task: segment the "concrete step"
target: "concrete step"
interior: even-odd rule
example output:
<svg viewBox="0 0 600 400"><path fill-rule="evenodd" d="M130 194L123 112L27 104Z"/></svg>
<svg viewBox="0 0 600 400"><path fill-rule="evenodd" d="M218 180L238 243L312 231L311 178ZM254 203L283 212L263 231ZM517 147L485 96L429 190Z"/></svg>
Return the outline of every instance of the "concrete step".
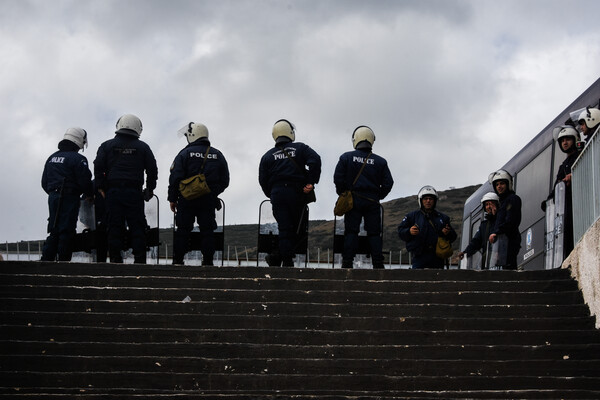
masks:
<svg viewBox="0 0 600 400"><path fill-rule="evenodd" d="M342 345L486 345L523 345L540 346L568 344L573 345L600 344L600 332L594 329L578 330L479 330L475 332L468 330L441 330L437 331L401 329L395 330L326 330L300 329L292 330L279 327L275 329L186 329L172 328L90 327L79 327L48 325L3 325L0 331L0 340L6 343L17 338L25 338L29 341L44 342L51 340L58 342L139 343L206 343L270 344L325 345L335 344Z"/></svg>
<svg viewBox="0 0 600 400"><path fill-rule="evenodd" d="M205 301L274 302L294 302L369 304L460 304L517 305L529 304L554 305L567 305L582 304L583 300L580 291L550 292L505 292L485 291L419 292L337 291L295 290L271 290L267 291L257 290L183 288L136 288L94 287L31 285L14 285L2 288L3 298L33 298L106 300L131 300L152 301L158 299L165 301L181 301L188 297L195 301Z"/></svg>
<svg viewBox="0 0 600 400"><path fill-rule="evenodd" d="M58 389L67 386L75 387L83 390L87 388L119 390L141 390L147 387L150 381L153 390L190 391L199 391L205 394L236 393L272 394L275 390L280 395L327 395L336 394L348 396L363 393L387 393L394 390L413 391L445 391L461 389L465 391L547 390L585 390L596 391L600 384L600 378L595 377L517 376L447 376L442 379L438 376L397 376L370 374L364 375L325 375L315 379L315 374L269 374L267 370L264 374L232 374L227 372L206 374L194 372L180 373L117 371L111 372L78 372L67 373L61 372L5 372L0 377L0 385L4 387L27 387L32 382L38 382L41 387ZM388 391L381 388L390 388Z"/></svg>
<svg viewBox="0 0 600 400"><path fill-rule="evenodd" d="M367 317L320 316L288 315L264 315L259 311L258 315L214 314L192 314L104 313L89 312L84 313L33 311L22 312L5 311L0 313L0 320L10 321L15 325L29 325L94 326L140 328L219 329L275 329L279 327L287 329L352 330L397 330L401 329L418 330L520 330L530 329L535 330L559 330L563 329L574 330L593 329L595 325L595 317L562 317L554 318L541 316L533 318L486 318L472 317L466 318L417 316L413 317L402 314L397 316Z"/></svg>
<svg viewBox="0 0 600 400"><path fill-rule="evenodd" d="M25 274L0 274L0 287L38 285L42 277L45 286L62 286L66 281L71 286L81 287L144 288L199 289L260 290L349 291L408 292L482 291L487 292L497 291L502 292L545 292L574 291L578 290L577 283L571 279L533 280L463 280L449 280L439 281L408 279L404 280L392 279L369 280L353 279L309 279L297 277L284 277L278 278L259 276L241 278L205 277L201 276L191 277L174 273L170 276L109 276L42 274L29 273Z"/></svg>
<svg viewBox="0 0 600 400"><path fill-rule="evenodd" d="M4 298L0 303L0 311L18 310L25 312L61 311L74 313L78 312L155 314L160 313L258 315L278 315L299 316L314 315L343 317L388 316L398 312L398 304L372 304L277 302L196 301L183 302L170 300L156 300L152 301L134 300L113 301L108 299L102 300L68 299L42 299L22 298ZM542 315L546 317L589 317L589 308L584 304L556 305L552 307L538 304L497 305L441 304L403 304L401 310L403 316L436 317L444 317L451 316L455 318L477 317L492 318L530 318Z"/></svg>
<svg viewBox="0 0 600 400"><path fill-rule="evenodd" d="M456 280L461 281L505 281L554 280L571 279L569 271L565 269L526 271L435 270L390 269L379 270L367 269L299 268L242 267L197 267L193 266L177 267L166 265L63 263L16 261L2 263L0 273L8 274L71 275L110 276L159 277L166 277L177 276L195 278L218 278L229 279L260 278L264 277L273 279L282 278L302 279L359 280L387 280L448 281Z"/></svg>
<svg viewBox="0 0 600 400"><path fill-rule="evenodd" d="M437 344L421 345L337 345L246 344L217 342L193 343L142 343L90 342L58 342L51 338L44 342L14 341L10 344L11 355L43 354L47 355L128 356L184 357L191 355L199 355L212 358L226 357L247 358L293 358L298 359L329 358L399 359L408 359L412 360L425 359L443 360L447 359L470 360L538 360L542 359L569 360L593 360L599 358L600 345L595 344L573 345L457 345L441 345ZM5 347L8 342L1 342Z"/></svg>
<svg viewBox="0 0 600 400"><path fill-rule="evenodd" d="M282 358L212 358L193 356L123 356L56 355L49 357L43 354L23 355L0 356L0 365L7 365L16 370L43 372L113 371L118 369L128 371L178 373L193 371L199 373L221 373L225 371L231 374L241 373L246 374L310 374L327 375L334 371L340 374L354 375L359 374L406 375L409 370L416 376L497 376L501 375L538 376L563 376L571 374L588 377L600 377L600 359L584 360L561 359L505 360L401 359L380 359L324 358L304 359Z"/></svg>

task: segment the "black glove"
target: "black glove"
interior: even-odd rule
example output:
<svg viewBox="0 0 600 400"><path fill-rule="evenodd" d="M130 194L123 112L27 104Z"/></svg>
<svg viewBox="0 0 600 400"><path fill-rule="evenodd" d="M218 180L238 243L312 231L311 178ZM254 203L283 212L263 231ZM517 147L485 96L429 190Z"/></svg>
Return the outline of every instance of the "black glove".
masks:
<svg viewBox="0 0 600 400"><path fill-rule="evenodd" d="M150 200L153 196L153 191L147 188L146 187L143 191L143 195L144 199L146 202L150 201Z"/></svg>

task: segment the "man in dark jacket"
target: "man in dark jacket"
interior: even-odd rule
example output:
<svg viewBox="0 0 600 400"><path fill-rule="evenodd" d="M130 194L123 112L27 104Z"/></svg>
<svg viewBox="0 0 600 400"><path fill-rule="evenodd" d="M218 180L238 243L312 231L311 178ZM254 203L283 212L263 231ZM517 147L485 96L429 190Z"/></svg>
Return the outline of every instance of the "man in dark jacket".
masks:
<svg viewBox="0 0 600 400"><path fill-rule="evenodd" d="M230 179L228 165L222 153L210 145L208 129L205 125L191 122L182 130L188 141L188 145L178 153L171 167L169 180L168 195L171 210L176 213L176 230L174 235L173 264L183 264L185 255L188 250L190 234L193 228L194 221L197 219L201 235L202 266L212 266L215 249L214 231L217 227L215 210L221 206L218 197L229 185ZM188 200L184 198L179 190L180 181L201 173L204 173L210 193L194 199Z"/></svg>
<svg viewBox="0 0 600 400"><path fill-rule="evenodd" d="M319 182L321 170L321 160L319 155L305 143L295 142L295 126L290 122L282 118L273 125L272 135L276 145L262 156L259 167L259 183L264 193L271 201L273 214L278 224L279 234L279 252L283 266L293 266L293 257L298 246L299 238L297 234L303 218L303 212L306 206L305 195L309 195L314 189L314 185Z"/></svg>
<svg viewBox="0 0 600 400"><path fill-rule="evenodd" d="M135 263L146 263L146 220L144 210L144 200L149 201L153 195L153 191L156 187L158 170L155 158L149 146L138 138L142 131L142 124L138 116L127 114L117 120L115 137L101 144L94 162L94 173L98 191L106 198L108 241L110 261L116 263L123 263L121 251L124 247L125 231L125 223L129 227L131 238L131 244ZM144 190L144 172L146 176L146 186Z"/></svg>
<svg viewBox="0 0 600 400"><path fill-rule="evenodd" d="M407 214L401 222L398 228L399 237L406 242L406 249L411 252L413 269L421 269L426 268L443 269L445 260L436 256L436 245L439 237L443 237L451 243L457 238L457 234L450 224L450 218L446 215L437 211L436 208L438 197L437 191L431 186L424 186L418 193L418 201L420 209Z"/></svg>
<svg viewBox="0 0 600 400"><path fill-rule="evenodd" d="M493 244L498 240L502 240L504 235L507 240L507 246L505 250L506 254L501 254L499 259L503 260L502 264L495 266L510 270L514 270L518 268L517 258L521 245L521 237L519 227L521 220L521 209L522 205L521 198L513 191L513 180L511 175L505 170L499 170L489 175L489 181L494 189L500 200L496 221L489 238L489 242Z"/></svg>
<svg viewBox="0 0 600 400"><path fill-rule="evenodd" d="M489 192L482 196L481 203L485 212L484 218L480 225L478 230L464 251L460 252L457 256L462 260L466 254L469 258L471 256L481 249L482 252L482 258L481 269L489 269L489 263L490 255L488 251L489 244L488 239L495 224L496 215L499 205L499 198L497 194L493 192Z"/></svg>
<svg viewBox="0 0 600 400"><path fill-rule="evenodd" d="M581 152L577 145L580 135L574 127L566 125L555 128L557 144L567 157L559 167L553 189L547 200L554 198L555 192L554 188L560 182L565 182L565 190L563 244L563 259L574 249L572 203L571 169ZM545 200L542 204L542 210L545 211L546 203Z"/></svg>
<svg viewBox="0 0 600 400"><path fill-rule="evenodd" d="M93 195L93 190L90 171L87 160L79 151L87 146L87 134L85 130L80 128L69 128L58 145L59 150L50 156L46 161L41 181L42 187L48 195L49 216L48 223L48 236L44 244L41 261L55 261L57 256L59 261L70 261L72 256L73 241L75 237L77 220L80 203L80 197L82 193L90 202Z"/></svg>
<svg viewBox="0 0 600 400"><path fill-rule="evenodd" d="M334 172L334 182L338 195L348 190L352 191L353 208L344 215L344 248L342 256L342 268L352 268L358 245L358 237L361 221L364 217L364 226L367 233L373 266L376 269L384 269L383 261L381 227L380 200L386 197L393 187L393 179L386 160L372 152L372 147L376 137L373 132L368 126L359 126L353 131L352 139L354 150L341 155Z"/></svg>

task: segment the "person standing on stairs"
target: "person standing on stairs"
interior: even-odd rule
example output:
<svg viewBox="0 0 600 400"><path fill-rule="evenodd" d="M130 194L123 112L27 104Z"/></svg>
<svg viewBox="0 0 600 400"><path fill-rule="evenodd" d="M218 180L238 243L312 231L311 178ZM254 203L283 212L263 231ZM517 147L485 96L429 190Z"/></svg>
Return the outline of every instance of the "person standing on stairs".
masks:
<svg viewBox="0 0 600 400"><path fill-rule="evenodd" d="M136 115L126 114L119 118L116 124L115 137L102 143L98 150L94 165L94 174L98 190L105 199L108 214L107 225L108 244L110 261L114 263L123 263L123 258L121 252L124 248L126 224L131 232L131 246L133 251L135 263L146 264L146 221L144 209L144 201L149 201L153 196L158 176L158 170L156 160L149 146L139 139L142 131L142 122ZM146 186L144 190L144 172L146 176Z"/></svg>
<svg viewBox="0 0 600 400"><path fill-rule="evenodd" d="M73 243L76 233L77 218L79 213L80 199L82 193L91 203L93 196L92 176L88 164L87 158L78 152L87 146L87 133L83 128L75 127L67 129L63 139L58 144L58 151L52 154L47 160L43 171L41 184L43 189L48 195L49 216L48 221L48 237L44 243L41 261L55 261L58 255L58 261L70 261L72 256Z"/></svg>
<svg viewBox="0 0 600 400"><path fill-rule="evenodd" d="M419 190L417 197L418 203L420 208L406 215L398 227L399 238L406 242L406 249L411 252L413 269L422 269L426 268L443 269L445 260L436 255L436 248L439 236L451 243L457 238L457 234L450 224L450 218L446 215L436 210L437 202L439 197L436 190L431 186L425 186Z"/></svg>
<svg viewBox="0 0 600 400"><path fill-rule="evenodd" d="M488 250L489 245L488 239L492 229L494 226L497 212L499 205L499 198L497 194L493 192L490 192L483 195L481 199L481 203L485 212L483 220L480 225L478 230L466 248L458 254L459 259L463 259L466 254L468 258L481 249L482 255L481 269L489 269L490 252Z"/></svg>
<svg viewBox="0 0 600 400"><path fill-rule="evenodd" d="M374 132L368 126L359 126L353 131L352 142L354 149L341 155L335 169L334 176L334 182L337 194L340 195L346 191L351 191L353 203L352 208L344 214L344 247L342 257L342 268L352 268L358 245L358 237L361 221L364 220L364 226L367 233L373 269L384 269L384 263L382 238L381 213L380 200L385 198L391 190L394 182L386 160L382 157L372 152L375 136Z"/></svg>
<svg viewBox="0 0 600 400"><path fill-rule="evenodd" d="M500 201L495 224L489 237L489 242L492 244L499 240L506 240L506 246L499 246L501 255L497 258L503 260L501 264L495 266L508 270L516 270L518 265L517 258L521 245L521 235L519 230L519 226L521 221L521 211L522 203L521 199L515 192L513 188L513 177L506 171L501 169L490 174L488 179L495 192L499 197Z"/></svg>
<svg viewBox="0 0 600 400"><path fill-rule="evenodd" d="M188 250L190 234L193 228L194 223L197 219L201 237L200 249L202 253L202 266L212 266L215 250L215 243L214 232L217 227L215 210L220 209L221 203L218 197L229 185L230 179L228 165L224 156L219 150L211 146L208 129L204 124L191 122L179 132L186 136L188 144L175 158L171 167L169 180L168 195L171 211L176 212L176 230L174 234L173 265L184 265L184 257ZM186 199L179 190L181 181L201 173L203 173L210 192L194 199Z"/></svg>
<svg viewBox="0 0 600 400"><path fill-rule="evenodd" d="M263 192L271 200L273 215L277 221L279 232L279 256L270 255L269 265L276 266L292 267L294 255L300 241L298 233L306 215L304 211L307 206L307 200L311 194L314 202L314 187L319 182L321 171L321 158L312 148L303 143L295 141L296 127L286 119L279 119L272 128L272 136L276 144L262 156L259 166L259 183Z"/></svg>

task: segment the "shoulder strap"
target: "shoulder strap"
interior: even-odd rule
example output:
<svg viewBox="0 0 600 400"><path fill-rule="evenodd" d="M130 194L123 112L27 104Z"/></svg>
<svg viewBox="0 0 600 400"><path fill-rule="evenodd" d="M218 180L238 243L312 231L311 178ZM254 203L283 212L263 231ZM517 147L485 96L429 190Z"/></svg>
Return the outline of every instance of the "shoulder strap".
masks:
<svg viewBox="0 0 600 400"><path fill-rule="evenodd" d="M293 159L285 149L282 145L281 149L287 157L287 158L291 160L300 172L304 175L306 174L306 170L302 169L298 163Z"/></svg>
<svg viewBox="0 0 600 400"><path fill-rule="evenodd" d="M353 187L356 183L359 177L363 171L369 158L372 154L372 152L370 152L368 156L365 159L361 167L352 184Z"/></svg>
<svg viewBox="0 0 600 400"><path fill-rule="evenodd" d="M207 157L209 153L210 147L210 145L209 145L206 150L203 161L200 171L200 173L202 173L204 169L205 164L207 160Z"/></svg>

